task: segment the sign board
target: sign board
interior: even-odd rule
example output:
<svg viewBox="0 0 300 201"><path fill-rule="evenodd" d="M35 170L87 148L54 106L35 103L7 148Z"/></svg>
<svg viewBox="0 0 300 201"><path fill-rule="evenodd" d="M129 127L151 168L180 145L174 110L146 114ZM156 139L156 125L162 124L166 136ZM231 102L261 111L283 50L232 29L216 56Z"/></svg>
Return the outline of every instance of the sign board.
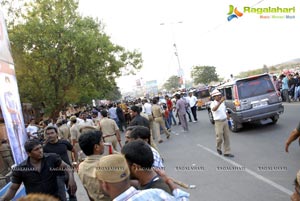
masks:
<svg viewBox="0 0 300 201"><path fill-rule="evenodd" d="M153 94L153 95L158 94L158 87L157 80L153 80L149 81L146 81L146 93Z"/></svg>
<svg viewBox="0 0 300 201"><path fill-rule="evenodd" d="M24 122L20 100L17 82L14 65L10 49L10 44L7 31L5 21L2 12L0 12L0 87L0 104L4 120L9 141L13 155L15 163L18 164L27 158L24 148L24 144L27 139L27 135L25 129Z"/></svg>

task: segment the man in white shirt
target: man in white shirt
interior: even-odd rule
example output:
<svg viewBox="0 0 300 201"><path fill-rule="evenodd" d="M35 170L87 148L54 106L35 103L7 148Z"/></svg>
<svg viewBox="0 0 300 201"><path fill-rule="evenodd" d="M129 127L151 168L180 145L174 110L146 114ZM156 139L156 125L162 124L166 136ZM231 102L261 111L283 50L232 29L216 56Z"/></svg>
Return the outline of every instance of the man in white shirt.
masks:
<svg viewBox="0 0 300 201"><path fill-rule="evenodd" d="M150 131L153 137L153 123L152 108L152 104L148 102L148 101L146 98L142 100L143 107L142 108L142 112L146 114L148 118L149 121Z"/></svg>
<svg viewBox="0 0 300 201"><path fill-rule="evenodd" d="M86 112L82 112L80 116L81 116L81 121L78 123L79 127L79 128L89 126L93 127L94 125L93 121L91 120L93 119L88 119L87 116Z"/></svg>
<svg viewBox="0 0 300 201"><path fill-rule="evenodd" d="M188 101L189 99L189 104L191 109L194 120L193 122L197 122L197 99L193 94L194 90L190 90L189 93L189 97Z"/></svg>
<svg viewBox="0 0 300 201"><path fill-rule="evenodd" d="M30 139L37 139L38 137L37 133L38 131L38 127L35 123L35 119L31 119L30 122L30 123L26 129L27 134Z"/></svg>
<svg viewBox="0 0 300 201"><path fill-rule="evenodd" d="M189 122L192 122L191 116L190 111L191 113L190 109L189 100L190 97L185 94L187 93L182 92L181 94L182 98L186 103L186 112L188 116L189 120Z"/></svg>
<svg viewBox="0 0 300 201"><path fill-rule="evenodd" d="M224 146L223 144L224 150L224 156L227 157L233 157L235 156L230 153L230 151L229 128L227 120L229 116L226 110L226 107L224 103L225 97L222 97L222 95L216 88L211 94L214 100L211 104L210 106L215 123L216 141L217 151L221 156L222 154L222 150L221 152L223 140L224 142Z"/></svg>

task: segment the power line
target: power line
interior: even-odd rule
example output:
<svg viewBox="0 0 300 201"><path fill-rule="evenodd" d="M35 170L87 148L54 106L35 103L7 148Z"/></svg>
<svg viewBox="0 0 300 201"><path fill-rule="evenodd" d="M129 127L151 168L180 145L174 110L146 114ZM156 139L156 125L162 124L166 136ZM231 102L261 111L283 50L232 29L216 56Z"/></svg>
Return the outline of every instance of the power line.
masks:
<svg viewBox="0 0 300 201"><path fill-rule="evenodd" d="M218 29L225 24L229 23L227 22L225 23L221 23L217 25L213 28L212 29L205 32L202 33L204 34L209 33L214 31ZM264 1L266 0L261 0L259 1L253 5L249 7L251 7L252 8L258 5ZM201 33L200 35L202 35Z"/></svg>

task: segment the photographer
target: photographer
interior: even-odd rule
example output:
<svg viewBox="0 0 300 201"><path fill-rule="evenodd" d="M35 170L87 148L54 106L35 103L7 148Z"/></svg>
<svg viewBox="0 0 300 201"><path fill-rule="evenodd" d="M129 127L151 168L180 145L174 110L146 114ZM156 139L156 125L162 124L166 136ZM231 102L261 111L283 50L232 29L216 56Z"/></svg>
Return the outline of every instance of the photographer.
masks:
<svg viewBox="0 0 300 201"><path fill-rule="evenodd" d="M216 89L211 93L211 95L214 100L210 105L213 116L215 123L216 141L216 145L218 154L222 155L222 144L224 140L224 156L227 157L235 157L230 152L229 128L227 121L229 117L228 112L227 114L225 103L224 104L225 97L223 97L221 93Z"/></svg>

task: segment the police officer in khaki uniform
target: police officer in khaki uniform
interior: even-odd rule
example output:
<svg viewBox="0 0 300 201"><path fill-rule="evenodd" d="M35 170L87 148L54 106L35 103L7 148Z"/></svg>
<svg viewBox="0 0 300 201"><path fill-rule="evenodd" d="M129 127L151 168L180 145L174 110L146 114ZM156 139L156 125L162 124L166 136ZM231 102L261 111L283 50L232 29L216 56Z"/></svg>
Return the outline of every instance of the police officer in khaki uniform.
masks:
<svg viewBox="0 0 300 201"><path fill-rule="evenodd" d="M99 182L96 177L96 173L97 169L96 168L97 164L102 156L104 152L104 146L102 138L102 134L100 130L90 128L83 131L79 139L79 144L82 150L85 154L87 156L84 161L79 164L78 174L81 181L83 185L87 191L89 196L91 200L98 201L107 201L112 200L108 196L104 194L103 189L99 187Z"/></svg>
<svg viewBox="0 0 300 201"><path fill-rule="evenodd" d="M79 146L78 141L79 138L81 134L79 130L79 127L77 123L77 117L75 116L71 116L70 119L71 124L70 131L70 137L72 146L74 147L77 154L78 155L73 155L73 160L77 162L78 162L82 161L85 156L80 152L82 152Z"/></svg>
<svg viewBox="0 0 300 201"><path fill-rule="evenodd" d="M70 129L67 125L66 123L68 122L64 119L58 119L56 123L56 124L58 127L58 135L60 139L64 139L70 142Z"/></svg>
<svg viewBox="0 0 300 201"><path fill-rule="evenodd" d="M154 122L158 124L160 126L155 126L155 133L157 134L158 142L158 143L162 143L164 141L161 138L160 131L160 127L162 127L162 128L165 133L167 137L168 140L170 136L170 134L165 125L165 122L163 118L163 112L161 108L157 103L158 103L158 101L155 97L153 100L152 113L154 121Z"/></svg>
<svg viewBox="0 0 300 201"><path fill-rule="evenodd" d="M117 151L117 144L119 143L120 147L121 138L120 135L119 128L114 120L107 117L108 116L108 112L106 110L102 110L101 113L102 117L103 117L100 122L100 130L102 131L103 135L103 141L112 143L112 145L115 151Z"/></svg>

